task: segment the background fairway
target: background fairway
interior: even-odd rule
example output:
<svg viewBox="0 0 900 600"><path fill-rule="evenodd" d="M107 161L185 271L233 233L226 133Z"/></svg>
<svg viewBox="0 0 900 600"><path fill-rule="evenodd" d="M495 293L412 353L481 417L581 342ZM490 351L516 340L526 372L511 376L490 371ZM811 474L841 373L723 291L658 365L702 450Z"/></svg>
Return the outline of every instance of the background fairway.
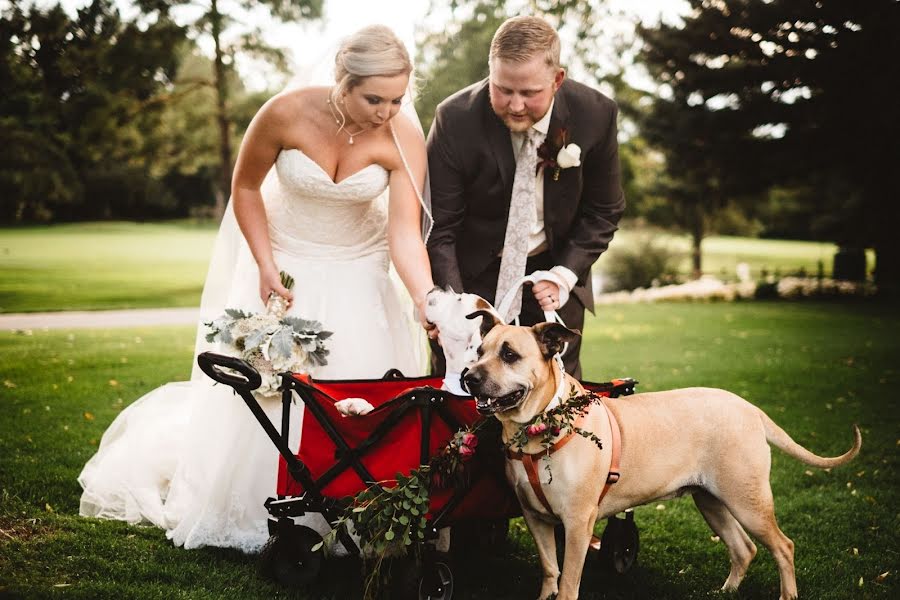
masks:
<svg viewBox="0 0 900 600"><path fill-rule="evenodd" d="M821 455L845 452L852 441L850 423L858 423L863 431L863 452L852 464L828 472L809 468L773 450L772 482L780 526L796 543L797 578L802 598L835 600L897 597L900 477L897 458L900 316L890 307L866 303L749 303L631 305L603 307L587 324L584 361L588 378L599 379L628 375L640 380L639 391L694 385L722 386L741 394L764 409L798 441ZM321 584L307 594L281 589L258 578L255 559L228 550L206 549L187 551L172 547L160 530L79 518L77 474L112 419L125 406L153 387L189 375L193 331L186 327L100 331L0 333L0 366L4 383L0 408L0 596L32 598L353 598L359 595L358 568L333 560ZM608 577L589 564L582 584L582 599L673 599L716 598L729 569L725 547L715 539L688 498L637 508L636 519L642 537L638 564L625 576ZM514 521L511 547L456 564L457 598L533 598L538 588L538 563L533 543L521 520ZM779 580L770 553L761 546L737 597L744 599L776 598Z"/></svg>
<svg viewBox="0 0 900 600"><path fill-rule="evenodd" d="M216 229L212 225L180 224L95 223L22 228L0 228L0 312L21 312L96 309L198 306Z"/></svg>
<svg viewBox="0 0 900 600"><path fill-rule="evenodd" d="M216 231L214 224L178 223L102 223L20 228L0 228L0 313L69 310L198 306ZM764 270L786 274L802 268L811 275L817 273L819 260L823 262L826 273L830 273L836 248L833 244L729 237L711 237L704 241L704 271L714 275L734 280L736 263L747 262L756 277ZM689 245L686 237L654 232L653 239L681 257L679 270L686 276L690 270L687 252ZM616 236L611 254L601 257L599 266L614 258L614 251L632 246L648 233L632 229L627 223Z"/></svg>

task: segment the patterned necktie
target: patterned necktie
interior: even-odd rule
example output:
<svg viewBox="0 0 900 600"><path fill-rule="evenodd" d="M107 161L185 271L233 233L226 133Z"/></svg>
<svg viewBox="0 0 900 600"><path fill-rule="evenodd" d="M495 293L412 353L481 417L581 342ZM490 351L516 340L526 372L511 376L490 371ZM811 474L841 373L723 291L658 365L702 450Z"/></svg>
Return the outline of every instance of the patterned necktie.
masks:
<svg viewBox="0 0 900 600"><path fill-rule="evenodd" d="M525 134L525 138L518 155L509 211L495 300L495 307L499 307L503 298L516 281L525 275L526 264L530 234L536 221L536 182L537 148L542 136L535 129L529 129ZM520 287L507 314L502 316L509 322L521 312L522 292Z"/></svg>

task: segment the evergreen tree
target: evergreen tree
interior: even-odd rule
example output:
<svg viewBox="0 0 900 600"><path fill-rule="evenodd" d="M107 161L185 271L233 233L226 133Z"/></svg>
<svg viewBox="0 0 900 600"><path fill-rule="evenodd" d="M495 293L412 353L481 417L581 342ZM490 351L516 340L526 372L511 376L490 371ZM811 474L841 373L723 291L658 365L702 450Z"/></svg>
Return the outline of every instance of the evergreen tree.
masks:
<svg viewBox="0 0 900 600"><path fill-rule="evenodd" d="M639 58L662 87L652 100L652 109L639 124L646 137L666 154L668 174L680 192L672 200L695 216L740 197L758 199L775 184L809 191L804 195L814 211L832 216L819 222L820 231L839 243L875 247L877 258L876 281L883 286L900 285L900 247L893 229L900 220L892 169L897 156L895 139L900 132L900 120L890 93L900 87L900 72L893 63L900 52L900 3L895 0L868 0L861 2L834 0L690 0L692 10L681 27L664 24L639 30L645 43Z"/></svg>
<svg viewBox="0 0 900 600"><path fill-rule="evenodd" d="M183 30L165 17L142 25L124 22L110 0L95 0L71 19L59 5L45 10L32 7L26 12L16 5L4 11L0 25L0 126L4 142L0 147L0 218L4 221L48 220L52 218L107 217L124 212L130 204L165 203L166 196L148 173L151 155L144 143L144 132L157 127L161 112L154 100L176 72L178 43L184 38Z"/></svg>

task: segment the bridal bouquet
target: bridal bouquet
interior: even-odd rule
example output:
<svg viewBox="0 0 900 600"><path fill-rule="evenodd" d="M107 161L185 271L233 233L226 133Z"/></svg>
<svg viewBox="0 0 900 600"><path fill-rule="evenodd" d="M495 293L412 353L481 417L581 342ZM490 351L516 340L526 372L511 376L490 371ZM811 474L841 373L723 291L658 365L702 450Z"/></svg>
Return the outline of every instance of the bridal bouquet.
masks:
<svg viewBox="0 0 900 600"><path fill-rule="evenodd" d="M333 333L322 329L322 324L317 321L285 316L287 305L286 299L273 293L267 302L265 312L261 314L245 312L237 309L226 309L224 314L212 321L203 324L210 330L206 337L207 342L219 342L226 347L225 351L246 361L258 371L262 378L262 385L255 391L262 395L277 394L280 381L277 373L286 371L301 372L311 367L326 365L329 352L324 343ZM280 273L282 284L289 289L293 287L294 279L283 271Z"/></svg>

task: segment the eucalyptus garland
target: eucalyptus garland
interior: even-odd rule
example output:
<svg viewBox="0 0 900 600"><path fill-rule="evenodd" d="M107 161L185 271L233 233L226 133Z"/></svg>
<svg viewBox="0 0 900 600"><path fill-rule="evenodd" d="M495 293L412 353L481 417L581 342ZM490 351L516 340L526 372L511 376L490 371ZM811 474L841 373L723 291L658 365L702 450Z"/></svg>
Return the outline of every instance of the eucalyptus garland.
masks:
<svg viewBox="0 0 900 600"><path fill-rule="evenodd" d="M428 463L410 471L408 477L398 472L395 480L381 481L356 494L326 537L334 537L340 528L352 529L359 537L361 546L369 557L364 598L374 598L385 583L382 568L385 558L417 551L425 539L428 522L426 516L430 509L430 491L434 489L468 485L468 475L465 465L475 454L479 441L478 432L488 420L484 419L473 426L460 429ZM321 548L324 541L313 549Z"/></svg>
<svg viewBox="0 0 900 600"><path fill-rule="evenodd" d="M579 395L574 385L570 389L569 398L554 408L539 414L520 426L513 436L506 442L506 447L514 450L523 451L531 441L538 440L545 451L549 450L557 437L561 435L577 434L593 442L599 449L603 448L601 439L594 433L576 426L577 420L588 413L594 405L602 404L602 397L589 391ZM551 464L547 453L546 468L550 476L548 483L552 481Z"/></svg>

